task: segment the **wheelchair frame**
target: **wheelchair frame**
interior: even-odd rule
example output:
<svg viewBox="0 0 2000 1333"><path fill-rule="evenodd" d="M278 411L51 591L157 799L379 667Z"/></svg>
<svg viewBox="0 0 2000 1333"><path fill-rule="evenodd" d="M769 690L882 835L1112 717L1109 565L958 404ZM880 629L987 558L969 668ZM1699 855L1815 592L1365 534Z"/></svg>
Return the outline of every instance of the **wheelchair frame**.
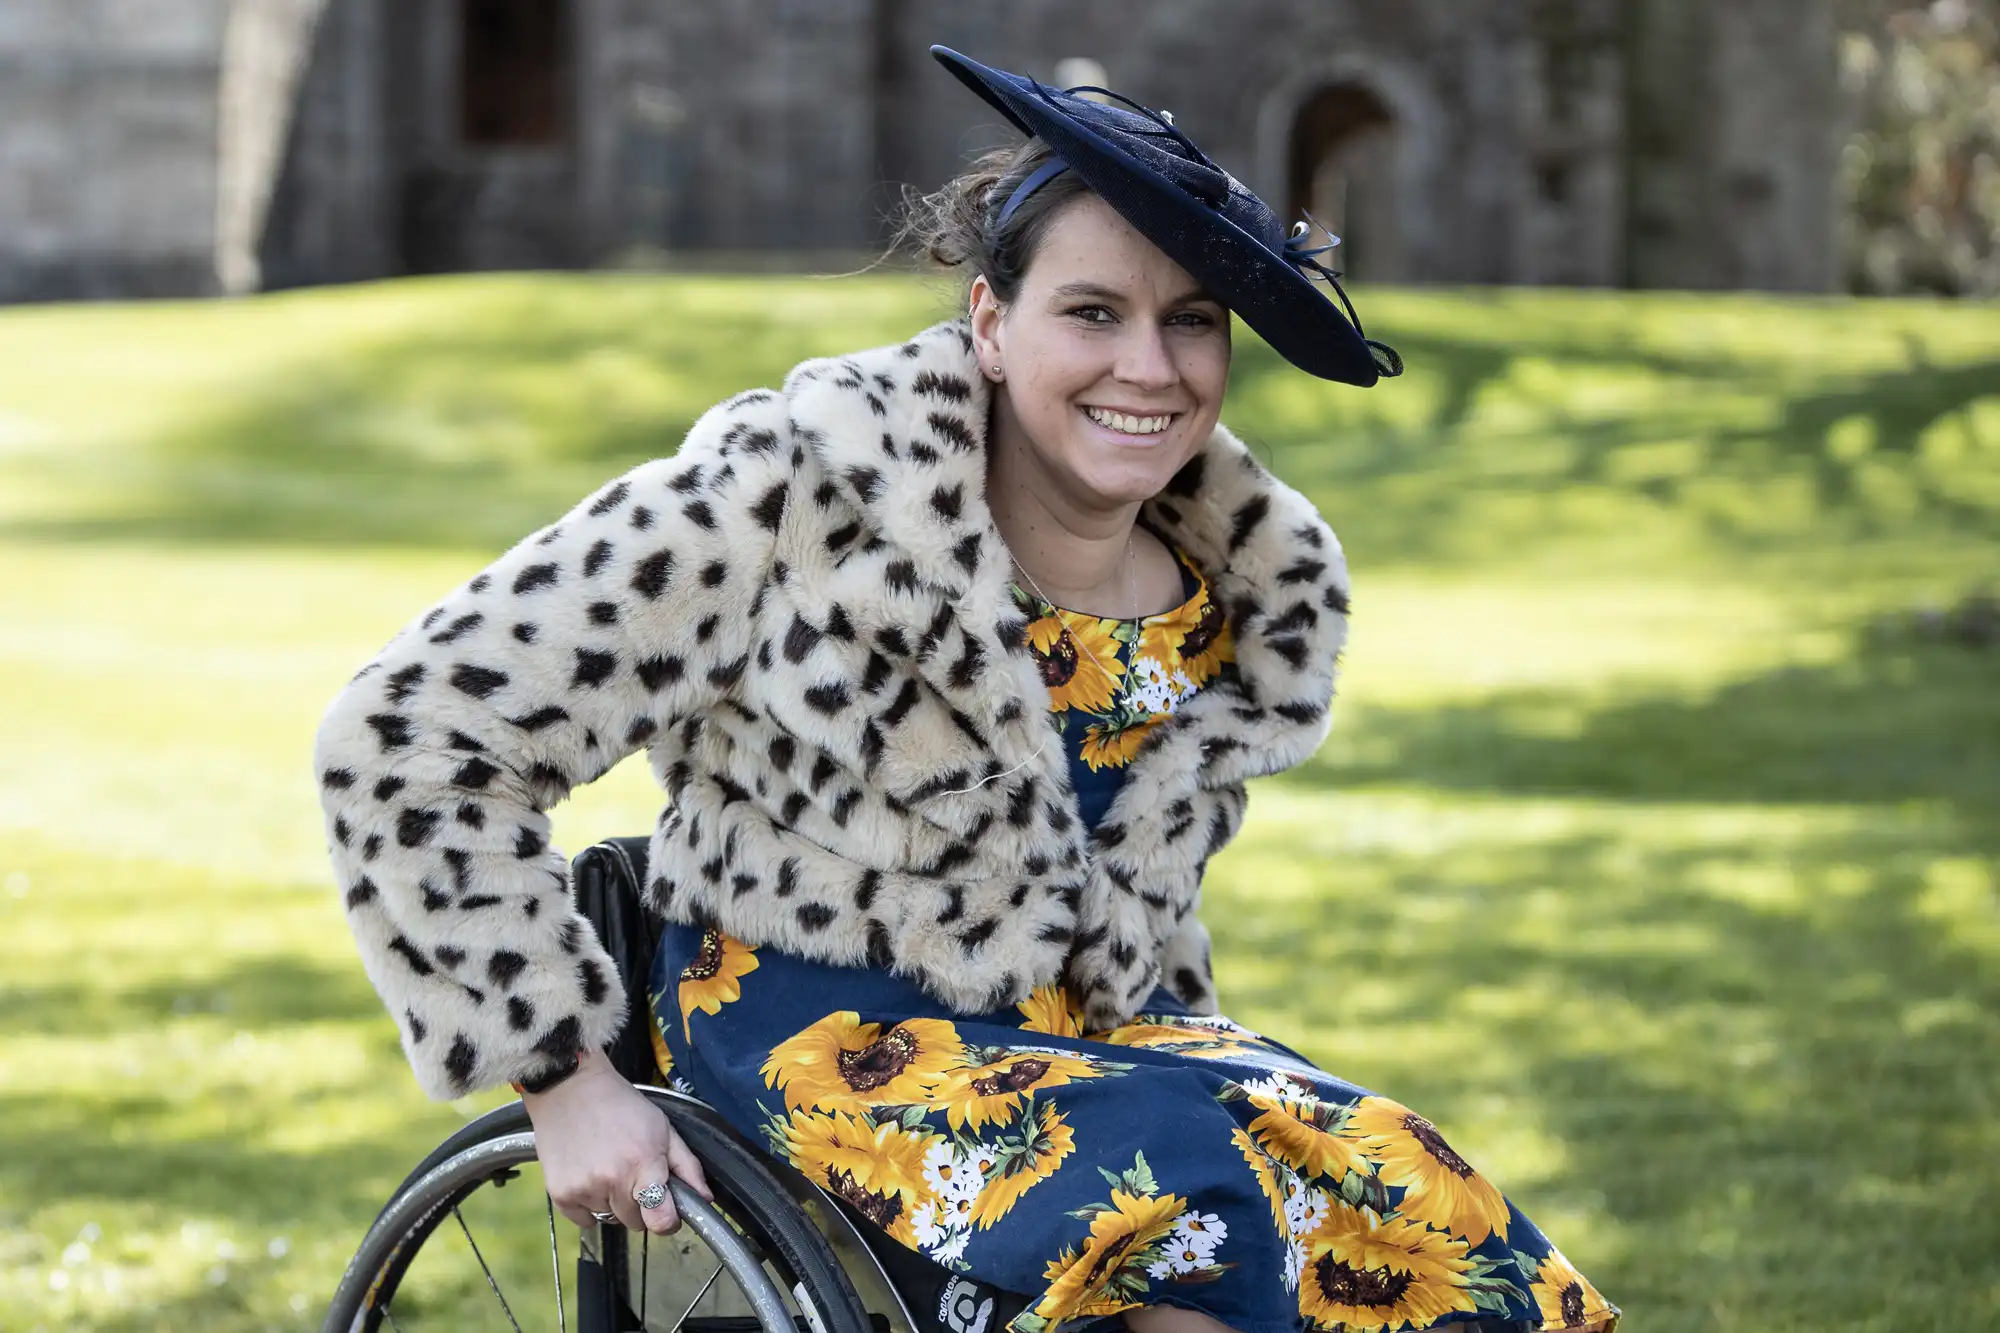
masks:
<svg viewBox="0 0 2000 1333"><path fill-rule="evenodd" d="M766 1333L918 1333L909 1306L873 1245L864 1226L842 1201L746 1140L714 1108L692 1096L661 1087L649 1032L653 1018L645 979L658 938L639 898L646 865L645 838L609 839L582 851L572 863L572 889L579 911L590 921L627 984L628 1019L606 1052L616 1068L674 1121L727 1209L712 1207L676 1180L671 1187L685 1226L663 1249L692 1232L723 1265L701 1290L727 1269L748 1301L747 1317L690 1319L700 1294L674 1327L689 1333L747 1333L750 1324ZM516 1100L469 1123L434 1149L392 1194L357 1248L327 1310L324 1333L366 1333L397 1326L389 1308L403 1274L432 1233L458 1214L458 1204L484 1185L502 1186L536 1157L525 1107ZM614 1224L586 1229L575 1270L579 1333L626 1333L647 1328L643 1316L653 1277L650 1236L641 1236L637 1305L634 1309L633 1234ZM801 1313L795 1319L764 1266L768 1260L796 1279L789 1294ZM520 1327L468 1228L465 1234L510 1323ZM552 1206L547 1211L559 1312L563 1293ZM741 1233L724 1215L735 1212Z"/></svg>

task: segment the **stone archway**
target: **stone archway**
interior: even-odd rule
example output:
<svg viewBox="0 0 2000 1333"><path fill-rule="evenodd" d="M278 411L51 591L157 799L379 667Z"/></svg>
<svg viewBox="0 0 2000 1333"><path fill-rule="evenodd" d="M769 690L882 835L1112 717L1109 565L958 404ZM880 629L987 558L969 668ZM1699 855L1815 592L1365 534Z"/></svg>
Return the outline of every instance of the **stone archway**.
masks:
<svg viewBox="0 0 2000 1333"><path fill-rule="evenodd" d="M1299 104L1288 137L1286 169L1287 218L1307 213L1343 239L1331 265L1363 281L1397 281L1406 275L1401 253L1395 162L1400 129L1395 114L1377 93L1358 82L1342 82L1321 87Z"/></svg>
<svg viewBox="0 0 2000 1333"><path fill-rule="evenodd" d="M1421 68L1380 53L1347 52L1334 57L1302 61L1274 82L1258 106L1256 188L1268 201L1295 210L1283 219L1289 227L1302 205L1344 237L1342 246L1329 257L1332 267L1370 282L1427 281L1449 268L1440 250L1441 224L1432 206L1445 142L1445 120L1427 75ZM1337 221L1311 202L1314 193L1343 195Z"/></svg>
<svg viewBox="0 0 2000 1333"><path fill-rule="evenodd" d="M574 5L568 0L458 0L458 132L461 143L472 146L562 147L572 134Z"/></svg>

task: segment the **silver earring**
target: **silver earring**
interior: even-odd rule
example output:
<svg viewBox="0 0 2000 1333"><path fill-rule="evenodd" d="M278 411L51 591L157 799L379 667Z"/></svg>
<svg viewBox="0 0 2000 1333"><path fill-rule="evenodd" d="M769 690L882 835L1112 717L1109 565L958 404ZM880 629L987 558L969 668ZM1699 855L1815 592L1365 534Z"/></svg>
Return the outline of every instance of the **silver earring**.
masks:
<svg viewBox="0 0 2000 1333"><path fill-rule="evenodd" d="M996 364L992 369L993 376L996 380L1004 377L1002 367Z"/></svg>

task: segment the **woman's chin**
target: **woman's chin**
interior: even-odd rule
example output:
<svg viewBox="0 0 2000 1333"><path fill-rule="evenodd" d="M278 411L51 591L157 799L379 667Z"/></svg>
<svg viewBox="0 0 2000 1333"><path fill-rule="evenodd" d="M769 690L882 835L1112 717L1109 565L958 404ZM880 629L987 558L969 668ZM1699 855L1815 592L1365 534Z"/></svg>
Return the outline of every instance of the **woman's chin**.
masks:
<svg viewBox="0 0 2000 1333"><path fill-rule="evenodd" d="M1152 498L1162 491L1177 470L1151 466L1147 467L1106 468L1093 474L1087 474L1083 479L1088 490L1108 506L1122 506L1140 503Z"/></svg>

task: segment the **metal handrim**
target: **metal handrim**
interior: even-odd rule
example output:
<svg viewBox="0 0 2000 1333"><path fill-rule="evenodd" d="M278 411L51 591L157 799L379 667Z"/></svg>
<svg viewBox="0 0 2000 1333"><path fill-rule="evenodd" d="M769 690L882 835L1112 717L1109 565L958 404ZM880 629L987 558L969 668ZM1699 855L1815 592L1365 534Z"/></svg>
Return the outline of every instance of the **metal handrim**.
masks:
<svg viewBox="0 0 2000 1333"><path fill-rule="evenodd" d="M471 1190L506 1171L536 1160L533 1132L521 1132L471 1145L438 1165L397 1196L374 1223L348 1267L335 1294L324 1333L358 1333L369 1308L364 1298L410 1233L445 1211L454 1212ZM793 1333L795 1326L779 1292L757 1256L717 1209L676 1179L670 1183L674 1199L684 1221L715 1254L737 1282L765 1333ZM335 1322L339 1310L352 1305L358 1309L357 1322L345 1328ZM556 1245L552 1227L551 1249Z"/></svg>

